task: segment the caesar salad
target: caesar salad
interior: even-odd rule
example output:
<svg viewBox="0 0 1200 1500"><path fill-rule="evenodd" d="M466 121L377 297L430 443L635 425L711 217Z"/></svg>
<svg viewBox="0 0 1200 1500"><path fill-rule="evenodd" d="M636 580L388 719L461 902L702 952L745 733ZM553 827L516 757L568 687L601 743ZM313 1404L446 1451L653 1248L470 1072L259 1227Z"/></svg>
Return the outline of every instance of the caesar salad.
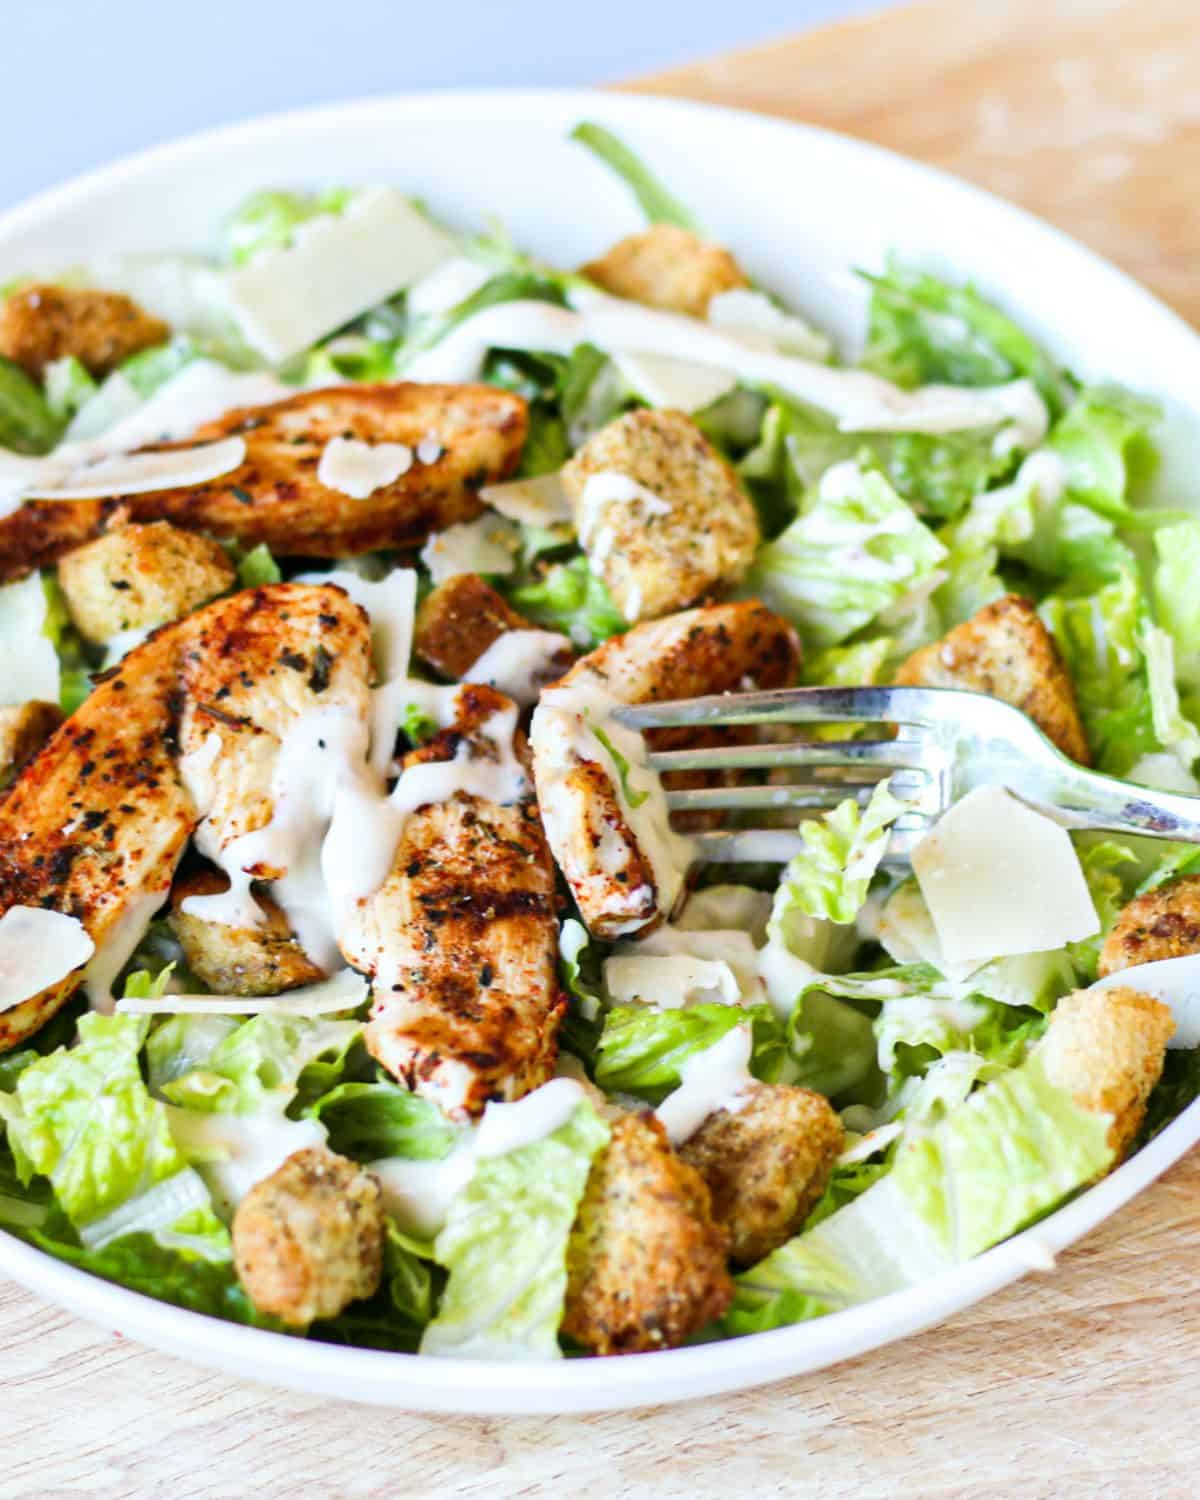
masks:
<svg viewBox="0 0 1200 1500"><path fill-rule="evenodd" d="M1119 384L1082 384L997 304L899 259L859 273L868 313L863 347L850 354L751 275L609 131L585 122L573 138L630 187L648 222L576 269L548 265L500 229L454 234L399 185L258 192L227 219L212 255L147 254L41 269L3 289L0 346L0 1228L94 1274L193 1311L319 1340L431 1356L526 1360L645 1352L801 1323L939 1275L1036 1221L1109 1171L1200 1094L1196 1017L1184 1013L1200 960L1200 851L1054 830L1004 791L950 810L955 836L1054 851L1061 903L987 885L997 921L931 894L946 872L935 840L908 869L886 858L906 805L902 778L832 778L791 861L705 865L695 841L711 814L671 812L667 792L713 785L711 770L654 770L660 752L752 742L760 726L637 732L620 715L628 705L757 689L898 682L987 692L1022 709L1066 756L1144 785L1200 793L1200 519L1149 505L1157 407ZM813 730L851 740L866 726Z"/></svg>

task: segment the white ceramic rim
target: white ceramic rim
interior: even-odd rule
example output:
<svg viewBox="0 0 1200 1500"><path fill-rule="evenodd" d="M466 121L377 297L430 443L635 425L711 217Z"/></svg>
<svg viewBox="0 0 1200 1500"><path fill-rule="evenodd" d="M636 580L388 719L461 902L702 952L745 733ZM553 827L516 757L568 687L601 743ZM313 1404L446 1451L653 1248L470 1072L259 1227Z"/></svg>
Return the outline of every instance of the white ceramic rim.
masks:
<svg viewBox="0 0 1200 1500"><path fill-rule="evenodd" d="M431 1358L308 1342L187 1311L104 1281L0 1231L0 1271L78 1315L165 1351L234 1373L340 1398L416 1410L487 1414L573 1413L647 1406L743 1389L821 1368L930 1326L1037 1269L1134 1197L1200 1140L1200 1105L1198 1100L1136 1156L1099 1184L1038 1224L940 1278L815 1321L721 1343L614 1359L585 1359L523 1364ZM814 128L747 112L650 96L568 90L481 90L371 98L267 116L195 135L143 152L49 190L0 216L0 242L150 168L185 165L227 145L274 137L356 115L391 125L409 111L427 125L442 112L488 107L520 115L567 112L615 125L718 117L751 146L756 132L800 138L806 153L846 159L872 158L879 170L952 203L956 196L974 216L1031 249L1070 253L1091 279L1118 285L1128 306L1138 303L1156 338L1200 375L1200 338L1185 322L1123 273L1042 221L980 190L878 147Z"/></svg>

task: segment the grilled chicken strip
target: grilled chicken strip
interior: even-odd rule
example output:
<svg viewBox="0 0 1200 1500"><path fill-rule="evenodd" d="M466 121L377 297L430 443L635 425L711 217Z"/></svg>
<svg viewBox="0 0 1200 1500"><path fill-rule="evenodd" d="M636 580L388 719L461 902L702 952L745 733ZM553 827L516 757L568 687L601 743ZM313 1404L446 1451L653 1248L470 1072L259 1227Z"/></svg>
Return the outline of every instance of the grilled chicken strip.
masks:
<svg viewBox="0 0 1200 1500"><path fill-rule="evenodd" d="M116 935L123 919L159 892L165 901L172 874L199 816L180 779L174 752L178 643L174 628L156 636L128 655L114 675L100 684L24 768L0 806L0 908L41 905L78 918L99 950ZM16 1046L56 1012L79 984L78 972L0 1015L0 1052Z"/></svg>
<svg viewBox="0 0 1200 1500"><path fill-rule="evenodd" d="M621 798L614 766L587 754L578 732L598 717L587 696L595 690L622 704L693 697L747 688L775 688L794 681L800 647L793 627L755 600L699 608L645 624L612 639L582 659L546 694L535 713L531 730L535 782L550 845L590 931L606 939L647 933L669 913L681 890L679 859L686 856L664 836L651 797L637 819ZM653 749L714 742L685 729L653 731L646 739ZM664 777L667 785L695 785L696 776Z"/></svg>
<svg viewBox="0 0 1200 1500"><path fill-rule="evenodd" d="M157 632L120 662L23 770L0 805L0 911L14 905L45 906L79 918L99 951L132 927L135 940L157 906L166 900L176 866L194 830L203 852L219 853L236 834L259 828L272 817L270 785L282 735L297 716L317 704L338 702L366 717L368 640L366 615L336 586L277 585L233 595ZM80 981L74 975L0 1016L0 1051L14 1046L56 1011Z"/></svg>
<svg viewBox="0 0 1200 1500"><path fill-rule="evenodd" d="M448 800L420 807L407 817L390 875L377 893L361 904L340 936L346 961L372 976L374 1003L365 1038L370 1051L401 1083L459 1117L477 1116L490 1099L517 1099L553 1076L557 1028L564 1006L556 978L557 936L554 869L532 795L507 806L459 791ZM491 688L470 685L460 690L458 722L406 757L402 769L465 757L495 757L497 745L487 737L499 723L510 737L517 712L512 702Z"/></svg>
<svg viewBox="0 0 1200 1500"><path fill-rule="evenodd" d="M203 484L93 501L31 501L0 521L0 583L56 560L100 532L108 518L118 511L140 521L162 520L248 546L265 543L280 556L346 557L386 547L412 549L434 532L481 513L478 487L509 477L518 463L528 427L522 398L484 385L444 385L400 382L386 385L347 385L302 392L274 404L235 410L197 429L186 442L161 445L171 450L238 435L246 441L246 459L236 470ZM318 468L327 442L347 436L372 444L399 443L414 449L428 438L440 445L440 456L426 464L415 458L405 474L358 500L319 481Z"/></svg>

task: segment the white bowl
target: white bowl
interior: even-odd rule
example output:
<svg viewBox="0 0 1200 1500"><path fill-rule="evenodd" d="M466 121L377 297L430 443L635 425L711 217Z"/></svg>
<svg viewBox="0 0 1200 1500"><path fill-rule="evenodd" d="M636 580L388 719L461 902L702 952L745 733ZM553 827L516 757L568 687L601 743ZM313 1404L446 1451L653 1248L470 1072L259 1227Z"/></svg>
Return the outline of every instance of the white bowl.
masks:
<svg viewBox="0 0 1200 1500"><path fill-rule="evenodd" d="M627 191L602 167L565 138L578 119L594 118L617 130L756 276L852 342L864 302L847 268L878 265L888 250L978 284L1084 377L1115 379L1162 399L1167 414L1161 487L1175 505L1187 500L1200 459L1200 337L1116 269L1021 211L922 166L856 141L748 114L644 97L557 92L443 93L364 101L253 121L155 149L51 191L0 218L0 281L112 252L207 248L223 216L252 190L265 186L392 182L426 199L436 214L464 227L498 215L522 245L561 265L580 263L641 222ZM1131 1161L1056 1214L943 1278L810 1323L719 1344L626 1358L513 1365L407 1356L309 1343L192 1314L97 1279L0 1233L0 1271L81 1315L164 1350L245 1376L338 1397L419 1410L476 1413L572 1412L635 1407L733 1390L820 1368L931 1325L1038 1267L1127 1202L1200 1139L1199 1101Z"/></svg>

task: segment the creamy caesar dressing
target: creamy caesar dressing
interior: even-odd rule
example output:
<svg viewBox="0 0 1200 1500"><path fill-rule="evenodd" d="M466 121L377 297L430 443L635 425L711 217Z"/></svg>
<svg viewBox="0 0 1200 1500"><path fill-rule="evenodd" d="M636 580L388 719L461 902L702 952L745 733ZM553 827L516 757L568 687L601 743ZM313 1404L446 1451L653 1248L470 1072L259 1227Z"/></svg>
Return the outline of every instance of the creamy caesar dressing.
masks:
<svg viewBox="0 0 1200 1500"><path fill-rule="evenodd" d="M504 574L514 571L516 554L521 545L517 527L499 516L486 514L472 521L457 523L430 536L420 554L421 561L428 570L435 586L463 573Z"/></svg>
<svg viewBox="0 0 1200 1500"><path fill-rule="evenodd" d="M660 355L728 372L747 384L772 386L831 413L843 431L909 431L933 434L997 426L1013 445L1029 450L1041 441L1048 427L1048 409L1031 381L1022 379L995 386L970 388L931 384L909 392L864 371L833 367L750 344L702 321L578 287L571 292L571 310L536 301L515 301L486 308L455 326L439 344L415 358L405 372L411 379L465 381L477 379L489 348L507 348L569 355L579 344L588 343L611 355Z"/></svg>
<svg viewBox="0 0 1200 1500"><path fill-rule="evenodd" d="M600 527L612 506L631 506L645 517L669 515L672 510L671 504L627 475L613 471L600 471L588 476L576 508L576 524L580 542L585 550L594 549Z"/></svg>
<svg viewBox="0 0 1200 1500"><path fill-rule="evenodd" d="M178 1147L193 1161L211 1194L215 1211L227 1221L249 1190L280 1167L287 1158L298 1151L326 1145L327 1129L318 1121L309 1117L293 1121L284 1114L286 1101L246 1115L204 1111L165 1106L172 1135Z"/></svg>
<svg viewBox="0 0 1200 1500"><path fill-rule="evenodd" d="M314 572L297 575L295 582L317 585L333 585L340 588L366 612L370 624L373 665L376 677L382 684L406 674L410 664L417 590L417 572L410 568L394 568L381 579L373 581L365 578L348 566L323 573Z"/></svg>
<svg viewBox="0 0 1200 1500"><path fill-rule="evenodd" d="M101 670L105 671L119 664L128 653L145 642L155 626L133 627L119 632L103 641L105 652L101 666Z"/></svg>
<svg viewBox="0 0 1200 1500"><path fill-rule="evenodd" d="M784 311L762 292L746 287L737 287L718 293L710 299L706 311L706 318L709 323L738 338L749 346L775 350L822 362L828 358L832 348L831 340L797 315Z"/></svg>
<svg viewBox="0 0 1200 1500"><path fill-rule="evenodd" d="M669 915L677 903L694 857L695 843L672 828L661 778L647 766L648 751L644 737L614 717L622 705L594 674L586 673L566 685L545 689L535 710L530 731L538 770L539 794L543 816L553 845L558 791L575 768L584 761L603 767L615 792L627 826L654 875L657 910ZM607 830L594 852L598 868L606 878L621 873L629 855L625 842L617 830ZM645 926L645 920L632 922L630 932Z"/></svg>
<svg viewBox="0 0 1200 1500"><path fill-rule="evenodd" d="M341 435L329 440L322 451L317 470L318 482L355 500L364 500L377 491L392 484L412 467L414 455L412 449L404 444L387 442L374 444Z"/></svg>
<svg viewBox="0 0 1200 1500"><path fill-rule="evenodd" d="M83 984L91 1010L110 1015L116 1007L112 987L117 977L140 944L156 913L168 899L169 883L159 889L143 893L133 898L106 937L101 939L83 973Z"/></svg>
<svg viewBox="0 0 1200 1500"><path fill-rule="evenodd" d="M536 629L519 629L503 632L461 676L463 682L489 685L508 696L523 707L536 703L543 688L550 682L561 676L574 658L572 643L568 637L559 633Z"/></svg>
<svg viewBox="0 0 1200 1500"><path fill-rule="evenodd" d="M17 905L0 914L0 1013L10 1010L62 980L89 961L95 953L95 945L78 919L52 910Z"/></svg>
<svg viewBox="0 0 1200 1500"><path fill-rule="evenodd" d="M444 1225L452 1200L468 1185L480 1160L501 1156L544 1140L568 1122L577 1107L588 1100L584 1086L573 1078L559 1077L511 1103L489 1102L478 1125L466 1128L458 1144L443 1159L431 1161L398 1157L382 1158L371 1163L368 1169L380 1179L385 1208L403 1230L430 1239Z"/></svg>
<svg viewBox="0 0 1200 1500"><path fill-rule="evenodd" d="M209 855L231 882L225 891L186 898L182 908L188 915L234 927L261 927L265 918L251 890L255 879L271 880L271 892L311 961L326 972L340 964L339 936L358 906L378 890L390 872L406 819L419 808L464 794L508 806L528 795L528 784L513 744L519 709L512 703L490 715L470 739L464 737L451 760L416 763L403 771L389 794L385 780L404 706L414 704L445 727L456 720L462 688L395 679L375 693L376 756L369 755L372 729L353 709L339 704L298 715L282 739L271 782L272 815L266 825L229 841ZM180 762L186 785L195 786L196 761L187 756Z"/></svg>
<svg viewBox="0 0 1200 1500"><path fill-rule="evenodd" d="M752 1047L752 1029L747 1023L733 1028L713 1046L688 1058L680 1068L681 1084L655 1109L655 1114L664 1127L672 1144L678 1146L687 1141L711 1114L722 1110L737 1114L748 1102L755 1080L749 1069Z"/></svg>
<svg viewBox="0 0 1200 1500"><path fill-rule="evenodd" d="M613 1003L645 1003L661 1010L704 1003L754 1005L767 999L759 973L759 954L748 931L723 929L697 930L666 923L636 942L619 943L604 964L604 985Z"/></svg>

